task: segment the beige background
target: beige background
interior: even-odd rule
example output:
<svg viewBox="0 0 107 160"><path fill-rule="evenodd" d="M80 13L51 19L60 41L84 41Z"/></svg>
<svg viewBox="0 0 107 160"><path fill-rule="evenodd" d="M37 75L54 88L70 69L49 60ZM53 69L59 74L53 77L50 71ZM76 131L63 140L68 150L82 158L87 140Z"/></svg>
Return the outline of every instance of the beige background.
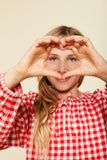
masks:
<svg viewBox="0 0 107 160"><path fill-rule="evenodd" d="M5 72L11 67L19 61L19 60L30 46L36 38L42 37L46 33L51 29L59 25L67 25L72 26L77 28L81 31L92 40L93 44L106 60L107 58L107 30L106 32L107 26L107 0L0 0L0 73ZM25 160L25 149L15 148L11 148L0 152L0 160ZM104 88L104 82L96 78L90 77L86 77L82 86L81 85L81 90L84 91L88 90L92 91L99 87L100 88ZM37 82L35 78L27 80L22 82L24 92L31 90L37 90Z"/></svg>

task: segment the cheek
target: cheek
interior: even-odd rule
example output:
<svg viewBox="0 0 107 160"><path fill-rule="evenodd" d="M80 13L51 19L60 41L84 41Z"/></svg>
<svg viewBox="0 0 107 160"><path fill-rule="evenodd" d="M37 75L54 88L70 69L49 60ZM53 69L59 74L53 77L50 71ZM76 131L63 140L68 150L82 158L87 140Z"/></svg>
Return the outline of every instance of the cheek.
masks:
<svg viewBox="0 0 107 160"><path fill-rule="evenodd" d="M68 62L68 66L69 70L71 70L75 69L79 67L79 63L77 62Z"/></svg>
<svg viewBox="0 0 107 160"><path fill-rule="evenodd" d="M47 78L51 85L53 85L54 81L54 78L49 76L47 76Z"/></svg>
<svg viewBox="0 0 107 160"><path fill-rule="evenodd" d="M57 70L57 63L52 61L47 61L46 64L46 68L50 70Z"/></svg>

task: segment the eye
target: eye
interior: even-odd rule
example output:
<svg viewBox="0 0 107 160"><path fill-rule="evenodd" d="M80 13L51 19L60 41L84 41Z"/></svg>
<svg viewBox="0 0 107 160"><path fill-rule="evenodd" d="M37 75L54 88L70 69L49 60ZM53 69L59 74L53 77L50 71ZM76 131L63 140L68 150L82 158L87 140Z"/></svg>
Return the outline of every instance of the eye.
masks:
<svg viewBox="0 0 107 160"><path fill-rule="evenodd" d="M56 57L50 57L49 60L51 61L55 61L56 59Z"/></svg>
<svg viewBox="0 0 107 160"><path fill-rule="evenodd" d="M78 60L74 57L69 58L70 61L74 61Z"/></svg>

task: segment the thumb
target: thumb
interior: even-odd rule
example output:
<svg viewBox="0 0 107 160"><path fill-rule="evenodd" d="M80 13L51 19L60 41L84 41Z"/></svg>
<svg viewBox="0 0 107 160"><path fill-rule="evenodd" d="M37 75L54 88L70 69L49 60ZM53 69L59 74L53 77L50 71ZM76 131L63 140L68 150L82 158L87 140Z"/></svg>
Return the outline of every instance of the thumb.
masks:
<svg viewBox="0 0 107 160"><path fill-rule="evenodd" d="M44 72L44 76L49 76L57 78L62 79L62 75L56 71L46 70Z"/></svg>
<svg viewBox="0 0 107 160"><path fill-rule="evenodd" d="M70 71L69 71L64 74L63 75L63 79L70 77L77 76L78 76L82 75L80 69L78 67L77 69Z"/></svg>

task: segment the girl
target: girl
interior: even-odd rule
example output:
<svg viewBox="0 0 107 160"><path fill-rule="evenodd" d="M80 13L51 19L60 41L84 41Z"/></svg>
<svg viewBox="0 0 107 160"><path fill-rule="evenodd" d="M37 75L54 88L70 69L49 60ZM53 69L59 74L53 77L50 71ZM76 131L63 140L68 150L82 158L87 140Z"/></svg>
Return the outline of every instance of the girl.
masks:
<svg viewBox="0 0 107 160"><path fill-rule="evenodd" d="M44 37L35 41L31 47L19 62L12 68L8 70L8 72L0 75L0 149L4 149L13 146L26 147L26 159L29 160L43 159L56 160L70 160L107 159L107 84L104 90L98 89L92 93L88 92L83 93L78 89L83 80L84 76L92 76L100 78L107 83L107 63L95 49L90 40L82 35L77 29L65 26L59 26L51 31ZM30 91L28 94L23 94L20 82L25 79L31 77L38 77L39 83L39 94Z"/></svg>

